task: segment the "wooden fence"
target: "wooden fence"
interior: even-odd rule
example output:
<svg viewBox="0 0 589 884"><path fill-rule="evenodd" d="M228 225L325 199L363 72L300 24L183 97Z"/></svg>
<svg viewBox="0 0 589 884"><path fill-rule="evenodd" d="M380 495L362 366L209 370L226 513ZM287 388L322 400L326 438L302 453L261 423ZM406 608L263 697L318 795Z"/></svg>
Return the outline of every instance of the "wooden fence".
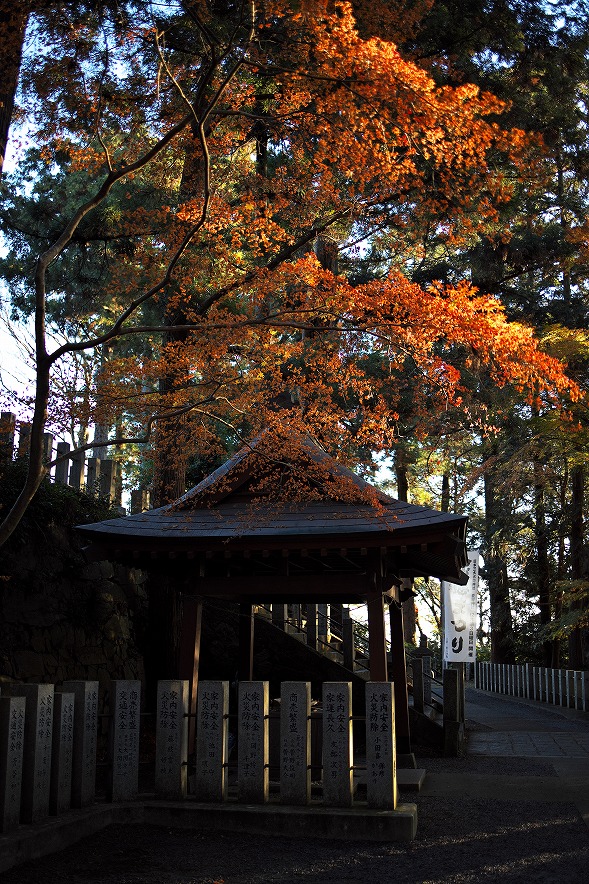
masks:
<svg viewBox="0 0 589 884"><path fill-rule="evenodd" d="M44 460L47 464L58 458L57 463L52 466L49 475L53 481L105 498L122 510L122 515L126 514L126 509L121 508L121 497L122 487L120 462L112 458L88 457L84 451L73 452L68 442L56 442L52 433L43 433ZM14 457L23 458L28 456L30 443L31 423L17 421L16 416L10 412L1 412L0 417L0 461L11 461ZM131 491L130 508L132 513L142 512L150 508L150 496L147 490Z"/></svg>

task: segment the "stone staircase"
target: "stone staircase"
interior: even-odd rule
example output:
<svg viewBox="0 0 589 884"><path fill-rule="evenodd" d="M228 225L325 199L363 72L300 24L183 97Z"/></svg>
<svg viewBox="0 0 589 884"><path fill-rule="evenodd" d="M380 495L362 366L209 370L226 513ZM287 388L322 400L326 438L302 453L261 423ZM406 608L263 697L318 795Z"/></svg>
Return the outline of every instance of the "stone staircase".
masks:
<svg viewBox="0 0 589 884"><path fill-rule="evenodd" d="M334 607L338 609L338 616L334 617L327 613L328 605L262 605L256 606L255 611L258 617L270 622L282 631L326 657L368 680L369 676L368 643L365 624L351 618L348 610L339 605Z"/></svg>
<svg viewBox="0 0 589 884"><path fill-rule="evenodd" d="M257 607L256 630L262 632L264 643L276 647L276 660L280 654L291 660L303 677L312 683L314 691L319 691L323 680L347 680L352 682L354 708L361 714L364 707L364 687L369 678L368 638L366 625L350 617L346 610L341 617L332 618L322 609L328 606L308 606L306 611L300 606L277 605ZM410 655L408 666L409 716L412 742L453 756L459 752L464 738L464 707L458 699L444 710L444 684L431 677L431 657L425 644ZM454 685L455 671L450 677L450 696L463 690L463 685Z"/></svg>

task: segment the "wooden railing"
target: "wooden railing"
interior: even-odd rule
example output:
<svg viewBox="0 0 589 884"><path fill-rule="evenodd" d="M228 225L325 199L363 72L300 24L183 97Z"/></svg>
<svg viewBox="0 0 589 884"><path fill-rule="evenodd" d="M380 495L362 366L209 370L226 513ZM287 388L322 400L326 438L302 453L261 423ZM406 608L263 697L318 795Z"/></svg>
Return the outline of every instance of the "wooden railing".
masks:
<svg viewBox="0 0 589 884"><path fill-rule="evenodd" d="M367 677L369 668L369 654L367 625L352 618L349 609L342 605L316 604L272 604L256 606L258 614L271 621L276 627L293 635L312 649L318 651L343 666L350 671ZM387 651L390 651L390 642L387 641Z"/></svg>
<svg viewBox="0 0 589 884"><path fill-rule="evenodd" d="M504 664L477 662L475 668L475 684L479 689L566 707L586 712L589 711L589 672L542 667L531 664Z"/></svg>

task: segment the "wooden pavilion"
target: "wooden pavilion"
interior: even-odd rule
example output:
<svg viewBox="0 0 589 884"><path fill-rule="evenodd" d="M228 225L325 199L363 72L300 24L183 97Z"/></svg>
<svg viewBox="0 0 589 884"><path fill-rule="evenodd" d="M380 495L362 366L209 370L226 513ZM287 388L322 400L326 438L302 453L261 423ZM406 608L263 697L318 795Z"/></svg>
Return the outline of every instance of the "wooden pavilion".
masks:
<svg viewBox="0 0 589 884"><path fill-rule="evenodd" d="M466 517L405 503L388 496L337 463L309 438L297 442L266 431L173 504L142 513L77 528L89 543L88 553L95 559L109 559L149 571L159 570L191 582L192 598L183 604L181 652L177 676L191 680L191 707L196 703L202 598L217 597L240 603L240 679L253 679L254 605L266 603L368 603L370 679L379 682L388 679L384 611L390 607L392 676L395 683L398 751L410 752L402 610L402 602L410 596L413 577L430 576L459 584L467 581L462 571L467 564Z"/></svg>

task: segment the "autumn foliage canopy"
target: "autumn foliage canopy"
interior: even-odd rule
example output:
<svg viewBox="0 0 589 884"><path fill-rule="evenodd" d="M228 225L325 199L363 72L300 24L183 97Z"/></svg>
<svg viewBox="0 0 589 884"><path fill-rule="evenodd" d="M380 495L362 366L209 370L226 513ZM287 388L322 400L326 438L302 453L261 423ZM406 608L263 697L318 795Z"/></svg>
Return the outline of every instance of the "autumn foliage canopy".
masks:
<svg viewBox="0 0 589 884"><path fill-rule="evenodd" d="M529 140L521 131L501 128L502 102L469 84L443 85L443 58L419 64L404 47L412 22L400 3L308 1L219 4L201 1L168 4L156 14L149 3L135 3L134 14L114 20L97 15L36 35L37 52L23 64L21 114L56 194L42 249L28 260L36 267L27 293L36 315L38 375L35 429L71 406L50 394L50 376L58 364L86 353L100 356L84 421L117 427L118 436L150 439L165 463L218 444L220 428L238 442L271 425L310 435L351 462L360 451L387 451L399 431L399 410L412 406L416 431L426 433L436 415L455 409L474 420L480 383L511 384L542 407L578 396L561 363L540 350L529 327L508 321L500 302L468 284L416 283L409 279L426 233L434 228L440 242L457 249L485 230L500 233L500 208L518 187L543 174ZM356 279L353 271L371 239L385 229L398 239L398 262ZM44 338L46 317L53 308L61 318L63 343L51 351ZM28 497L43 474L39 448L33 443ZM94 284L76 287L76 265L95 262Z"/></svg>

